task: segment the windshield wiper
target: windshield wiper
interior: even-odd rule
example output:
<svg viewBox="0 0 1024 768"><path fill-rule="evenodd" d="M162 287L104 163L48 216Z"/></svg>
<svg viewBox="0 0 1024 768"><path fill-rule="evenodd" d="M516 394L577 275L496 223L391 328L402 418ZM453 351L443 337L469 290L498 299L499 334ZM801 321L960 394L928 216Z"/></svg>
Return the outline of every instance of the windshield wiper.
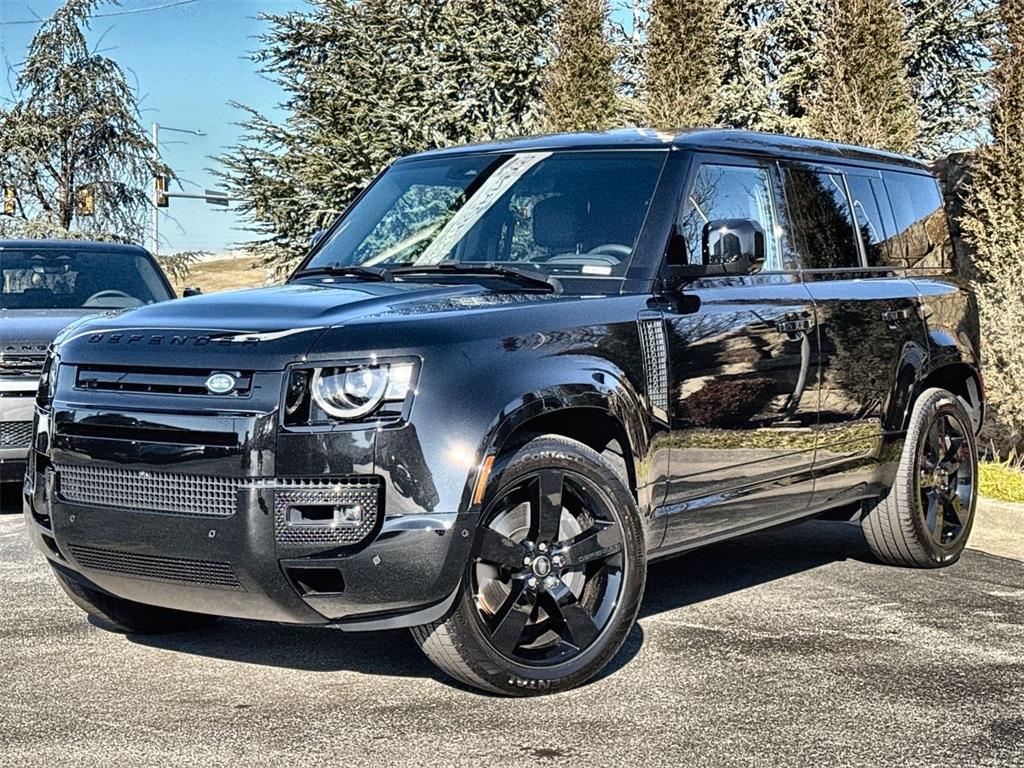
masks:
<svg viewBox="0 0 1024 768"><path fill-rule="evenodd" d="M474 275L494 276L514 280L552 292L561 292L561 285L558 279L538 271L506 264L499 264L491 262L473 263L453 262L449 261L430 265L415 265L392 268L389 272L394 276L423 274L427 275L434 274Z"/></svg>
<svg viewBox="0 0 1024 768"><path fill-rule="evenodd" d="M353 265L349 266L339 265L329 265L299 271L291 277L295 278L325 276L345 276L377 281L385 281L390 282L392 278L391 272L387 268L381 267Z"/></svg>

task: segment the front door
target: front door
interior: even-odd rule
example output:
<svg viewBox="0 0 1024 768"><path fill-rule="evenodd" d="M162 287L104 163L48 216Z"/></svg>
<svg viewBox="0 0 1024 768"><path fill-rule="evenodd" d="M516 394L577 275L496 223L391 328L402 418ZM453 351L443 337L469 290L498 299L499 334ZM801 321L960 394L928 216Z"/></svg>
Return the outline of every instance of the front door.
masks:
<svg viewBox="0 0 1024 768"><path fill-rule="evenodd" d="M706 262L706 230L713 221L756 221L765 235L765 262L757 275L706 277L682 287L687 300L676 303L687 310L665 313L671 373L669 408L670 474L663 513L667 517L665 548L676 549L800 515L810 504L818 406L814 362L818 355L814 304L791 259L784 232L777 164L732 156L695 155L677 229L687 244L690 264Z"/></svg>

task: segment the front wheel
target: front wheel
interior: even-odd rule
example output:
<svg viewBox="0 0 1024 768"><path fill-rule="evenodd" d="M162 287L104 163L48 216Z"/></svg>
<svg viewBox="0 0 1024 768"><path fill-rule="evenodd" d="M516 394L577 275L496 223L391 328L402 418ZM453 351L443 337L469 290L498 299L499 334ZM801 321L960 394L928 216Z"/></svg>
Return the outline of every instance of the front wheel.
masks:
<svg viewBox="0 0 1024 768"><path fill-rule="evenodd" d="M934 388L924 391L914 405L895 482L888 495L868 510L861 523L868 543L874 555L885 563L915 567L941 567L957 561L965 546L972 526L977 496L977 451L970 419L957 397L946 390Z"/></svg>
<svg viewBox="0 0 1024 768"><path fill-rule="evenodd" d="M617 653L636 619L644 588L646 565L643 530L633 497L614 468L590 447L560 436L543 436L530 441L509 458L482 514L474 549L466 570L461 597L447 619L413 629L415 639L432 661L455 679L488 692L519 696L569 689L596 675Z"/></svg>

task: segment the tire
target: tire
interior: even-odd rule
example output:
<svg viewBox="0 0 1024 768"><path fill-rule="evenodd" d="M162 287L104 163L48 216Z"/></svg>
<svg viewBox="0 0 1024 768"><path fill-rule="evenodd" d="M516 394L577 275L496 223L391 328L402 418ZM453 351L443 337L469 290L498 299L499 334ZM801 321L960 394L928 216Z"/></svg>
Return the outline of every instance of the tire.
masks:
<svg viewBox="0 0 1024 768"><path fill-rule="evenodd" d="M429 658L443 671L464 684L494 694L525 696L570 689L592 678L615 656L634 624L642 598L646 574L645 538L634 498L612 465L589 447L568 438L550 435L535 438L503 460L492 475L497 482L488 488L473 551L465 573L461 595L446 619L412 629L412 635Z"/></svg>
<svg viewBox="0 0 1024 768"><path fill-rule="evenodd" d="M914 405L895 482L888 495L869 508L862 519L862 525L869 548L879 560L892 565L923 568L944 567L957 561L967 542L973 522L977 496L977 450L971 420L959 399L948 391L932 387L922 393Z"/></svg>
<svg viewBox="0 0 1024 768"><path fill-rule="evenodd" d="M96 617L113 626L116 631L133 634L167 634L204 628L217 618L212 616L147 605L124 599L91 588L53 568L57 581L74 604L90 615Z"/></svg>

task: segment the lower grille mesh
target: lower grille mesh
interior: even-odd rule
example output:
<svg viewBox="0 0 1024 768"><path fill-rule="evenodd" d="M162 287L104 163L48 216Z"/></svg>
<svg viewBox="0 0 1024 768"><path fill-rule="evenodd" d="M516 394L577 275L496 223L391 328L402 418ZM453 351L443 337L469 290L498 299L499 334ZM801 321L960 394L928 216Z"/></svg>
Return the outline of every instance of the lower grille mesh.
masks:
<svg viewBox="0 0 1024 768"><path fill-rule="evenodd" d="M32 421L15 421L13 422L0 422L0 448L26 448L30 446L32 435Z"/></svg>
<svg viewBox="0 0 1024 768"><path fill-rule="evenodd" d="M59 492L62 498L70 502L134 511L149 511L191 516L226 517L235 514L238 490L245 484L244 479L124 470L114 468L62 465L57 467L59 478Z"/></svg>
<svg viewBox="0 0 1024 768"><path fill-rule="evenodd" d="M72 555L84 567L139 578L201 585L226 589L241 590L241 585L228 562L205 561L136 554L72 544L70 548Z"/></svg>

